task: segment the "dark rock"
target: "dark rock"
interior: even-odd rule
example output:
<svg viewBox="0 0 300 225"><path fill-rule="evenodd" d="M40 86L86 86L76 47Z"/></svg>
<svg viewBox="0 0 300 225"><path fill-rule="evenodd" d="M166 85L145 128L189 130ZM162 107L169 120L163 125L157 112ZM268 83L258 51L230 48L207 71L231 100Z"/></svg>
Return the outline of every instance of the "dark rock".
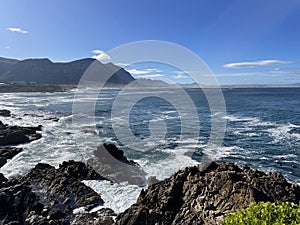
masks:
<svg viewBox="0 0 300 225"><path fill-rule="evenodd" d="M1 122L3 121L0 121L0 122L0 129L7 127Z"/></svg>
<svg viewBox="0 0 300 225"><path fill-rule="evenodd" d="M111 144L105 144L98 147L94 153L95 157L88 160L87 163L92 167L100 174L112 181L120 183L123 182L128 182L129 184L133 184L137 185L142 186L146 185L147 181L145 176L147 175L140 166L135 162L126 158L123 151L118 149L115 145Z"/></svg>
<svg viewBox="0 0 300 225"><path fill-rule="evenodd" d="M3 109L5 110L0 110L0 116L5 117L10 117L11 116L11 112L8 110Z"/></svg>
<svg viewBox="0 0 300 225"><path fill-rule="evenodd" d="M4 224L24 224L25 219L33 207L34 204L38 197L32 192L30 187L26 185L20 184L13 185L7 186L0 188L0 221Z"/></svg>
<svg viewBox="0 0 300 225"><path fill-rule="evenodd" d="M87 179L105 179L88 166L81 162L70 161L68 162L63 162L57 169L51 165L39 163L28 174L8 180L0 173L0 223L7 224L11 223L24 224L34 224L38 225L45 224L70 224L71 219L75 216L72 211L76 208L81 207L93 208L103 203L101 196L96 193L90 188L84 185L81 181Z"/></svg>
<svg viewBox="0 0 300 225"><path fill-rule="evenodd" d="M105 208L96 212L90 213L77 214L72 218L71 225L83 225L81 224L88 225L95 225L93 224L102 225L113 225L114 223L113 217L117 216L116 215L113 210Z"/></svg>
<svg viewBox="0 0 300 225"><path fill-rule="evenodd" d="M22 116L38 117L43 117L43 115L34 114L30 113L26 113Z"/></svg>
<svg viewBox="0 0 300 225"><path fill-rule="evenodd" d="M212 162L203 168L198 166L187 168L176 173L171 177L153 185L149 186L147 190L141 192L136 204L132 206L123 213L119 214L116 220L116 225L127 224L169 225L182 224L222 224L224 218L227 213L249 206L250 203L261 201L289 201L298 203L300 199L300 187L295 184L291 184L286 181L281 174L275 173L270 173L266 174L257 170L253 170L246 167L242 169L231 163L217 162Z"/></svg>
<svg viewBox="0 0 300 225"><path fill-rule="evenodd" d="M0 146L0 167L1 167L6 163L8 159L12 159L13 157L21 152L22 152L23 149L21 148L17 148L4 146Z"/></svg>
<svg viewBox="0 0 300 225"><path fill-rule="evenodd" d="M40 134L35 132L43 130L41 125L40 125L36 127L28 127L12 126L8 126L4 125L4 126L0 124L0 145L12 145L25 143L33 141L41 138L43 136Z"/></svg>
<svg viewBox="0 0 300 225"><path fill-rule="evenodd" d="M50 117L48 118L43 119L46 120L50 120L56 122L60 121L59 120L59 118L55 117Z"/></svg>

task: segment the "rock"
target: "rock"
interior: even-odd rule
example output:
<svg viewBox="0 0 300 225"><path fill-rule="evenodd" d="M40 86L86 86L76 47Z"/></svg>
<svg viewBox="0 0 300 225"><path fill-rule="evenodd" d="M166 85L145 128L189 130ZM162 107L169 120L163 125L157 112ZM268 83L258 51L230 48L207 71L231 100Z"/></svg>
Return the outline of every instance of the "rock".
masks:
<svg viewBox="0 0 300 225"><path fill-rule="evenodd" d="M46 120L50 120L56 122L60 121L59 120L59 118L55 117L50 117L48 118L43 119Z"/></svg>
<svg viewBox="0 0 300 225"><path fill-rule="evenodd" d="M116 215L115 212L111 209L104 208L96 212L90 213L77 214L72 218L71 225L83 225L81 224L88 225L95 225L93 224L102 225L113 225L114 223L113 217L117 216Z"/></svg>
<svg viewBox="0 0 300 225"><path fill-rule="evenodd" d="M136 185L143 186L147 183L146 174L140 166L135 162L126 158L123 151L118 149L115 145L111 144L105 144L98 147L94 153L95 157L88 160L87 163L92 167L100 174L112 181L118 183L125 182Z"/></svg>
<svg viewBox="0 0 300 225"><path fill-rule="evenodd" d="M0 146L0 167L1 167L6 163L8 159L12 159L13 157L21 152L22 152L23 149L21 148L17 148L4 146Z"/></svg>
<svg viewBox="0 0 300 225"><path fill-rule="evenodd" d="M24 224L24 220L27 216L33 207L38 197L32 192L30 187L26 185L22 184L14 184L16 185L11 185L0 188L0 220L2 224Z"/></svg>
<svg viewBox="0 0 300 225"><path fill-rule="evenodd" d="M11 112L8 110L3 109L5 110L0 110L0 116L5 117L10 117L11 116Z"/></svg>
<svg viewBox="0 0 300 225"><path fill-rule="evenodd" d="M12 126L8 126L4 125L4 126L0 124L0 145L12 145L25 143L33 141L41 138L43 136L40 134L35 132L43 130L41 125L40 125L36 127L28 127Z"/></svg>
<svg viewBox="0 0 300 225"><path fill-rule="evenodd" d="M68 202L66 205L72 206L71 208L84 206L89 205L90 207L94 207L98 205L103 204L101 197L90 188L81 183L82 180L107 180L101 176L97 173L90 167L81 162L70 161L68 162L63 162L57 170L52 166L45 164L40 163L26 175L22 179L23 182L28 182L32 185L40 187L41 188L37 191L41 193L46 192L49 194L52 194L56 196L60 196L58 201L53 204L56 205L61 203Z"/></svg>
<svg viewBox="0 0 300 225"><path fill-rule="evenodd" d="M30 113L26 113L22 115L25 116L36 117L40 117L40 118L44 116L42 115L41 115Z"/></svg>
<svg viewBox="0 0 300 225"><path fill-rule="evenodd" d="M74 216L73 209L81 207L93 208L103 203L102 197L81 182L82 180L95 179L105 179L88 166L81 162L70 161L68 162L63 162L57 169L51 165L39 163L29 173L22 176L7 180L1 173L0 176L0 224L8 224L12 223L21 224L34 224L38 225L45 224L69 224ZM104 215L98 215L104 218Z"/></svg>
<svg viewBox="0 0 300 225"><path fill-rule="evenodd" d="M298 203L300 199L300 187L295 184L291 184L286 181L281 174L275 173L270 173L266 174L257 170L253 170L248 167L242 169L231 163L221 162L212 162L204 167L198 166L187 168L176 173L171 177L160 182L149 186L147 190L142 191L135 204L125 211L117 216L115 225L125 224L130 225L136 224L161 225L190 224L205 224L218 225L222 223L226 214L233 211L249 206L252 202L265 201L289 201Z"/></svg>

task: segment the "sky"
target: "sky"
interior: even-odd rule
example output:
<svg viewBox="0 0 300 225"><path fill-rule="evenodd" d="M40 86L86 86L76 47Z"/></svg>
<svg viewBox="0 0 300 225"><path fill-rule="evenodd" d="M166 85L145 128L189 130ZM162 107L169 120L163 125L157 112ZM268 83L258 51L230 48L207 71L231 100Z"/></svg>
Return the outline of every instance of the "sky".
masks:
<svg viewBox="0 0 300 225"><path fill-rule="evenodd" d="M69 61L82 58L91 57L102 59L106 59L106 52L120 45L136 41L147 40L160 40L176 43L189 49L200 57L207 64L221 84L281 84L300 83L300 0L294 0L159 0L66 0L62 1L54 0L0 0L0 57L21 59L30 58L48 58L54 62ZM160 68L153 65L137 65L128 69L136 77L142 77L154 79L167 79L180 83L188 83L192 82L187 75L166 66Z"/></svg>

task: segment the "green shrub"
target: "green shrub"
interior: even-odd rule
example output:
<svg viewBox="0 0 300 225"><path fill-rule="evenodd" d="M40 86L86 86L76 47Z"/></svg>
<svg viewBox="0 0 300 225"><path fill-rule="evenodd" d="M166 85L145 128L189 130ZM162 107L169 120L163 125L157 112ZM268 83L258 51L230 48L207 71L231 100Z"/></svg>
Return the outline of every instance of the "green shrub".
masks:
<svg viewBox="0 0 300 225"><path fill-rule="evenodd" d="M226 225L300 225L300 205L289 202L278 202L274 203L268 202L260 202L252 204L247 208L234 213L230 213L226 218L223 224Z"/></svg>

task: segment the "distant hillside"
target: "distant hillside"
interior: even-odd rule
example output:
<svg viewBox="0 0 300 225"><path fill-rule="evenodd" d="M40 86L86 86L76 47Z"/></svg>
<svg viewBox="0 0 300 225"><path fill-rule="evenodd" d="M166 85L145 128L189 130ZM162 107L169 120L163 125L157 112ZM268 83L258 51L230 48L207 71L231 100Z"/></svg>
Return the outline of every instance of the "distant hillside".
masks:
<svg viewBox="0 0 300 225"><path fill-rule="evenodd" d="M90 58L82 59L66 63L55 63L47 59L28 59L20 61L11 59L0 58L0 82L33 82L49 84L69 84L76 85L80 80L82 76L86 70L95 60ZM135 80L126 70L111 63L103 64L97 61L97 68L96 75L103 76L106 74L110 74L114 71L117 71L110 78L107 83L111 84L120 85L127 84Z"/></svg>
<svg viewBox="0 0 300 225"><path fill-rule="evenodd" d="M143 78L141 78L137 79L134 83L134 85L138 86L151 87L167 87L171 86L167 83L161 80L155 80Z"/></svg>
<svg viewBox="0 0 300 225"><path fill-rule="evenodd" d="M0 57L0 75L10 70L13 66L14 65L19 61L14 59L9 59Z"/></svg>

